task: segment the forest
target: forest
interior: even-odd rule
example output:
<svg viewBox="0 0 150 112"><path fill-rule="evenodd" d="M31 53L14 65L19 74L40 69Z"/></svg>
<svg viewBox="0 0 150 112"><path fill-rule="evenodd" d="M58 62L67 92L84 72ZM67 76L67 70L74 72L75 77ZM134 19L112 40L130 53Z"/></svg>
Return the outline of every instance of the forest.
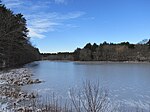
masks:
<svg viewBox="0 0 150 112"><path fill-rule="evenodd" d="M150 40L147 39L147 41L143 43L143 42L138 43L136 44L132 44L128 42L114 43L107 43L105 40L102 44L101 42L98 46L95 42L94 44L88 43L82 48L78 48L73 52L61 52L53 54L49 53L42 53L42 59L45 60L63 60L80 61L150 61Z"/></svg>
<svg viewBox="0 0 150 112"><path fill-rule="evenodd" d="M101 45L97 45L95 42L93 45L90 43L86 44L83 49L78 48L74 51L74 55L73 56L75 61L150 61L150 40L149 40L145 43L131 44L128 42L114 43L107 43L106 41L102 43L99 44Z"/></svg>
<svg viewBox="0 0 150 112"><path fill-rule="evenodd" d="M14 67L26 64L27 63L40 59L40 54L38 49L33 46L32 45L30 41L30 37L28 37L28 32L29 32L26 26L26 20L23 16L22 14L14 14L11 10L6 8L0 1L0 68Z"/></svg>

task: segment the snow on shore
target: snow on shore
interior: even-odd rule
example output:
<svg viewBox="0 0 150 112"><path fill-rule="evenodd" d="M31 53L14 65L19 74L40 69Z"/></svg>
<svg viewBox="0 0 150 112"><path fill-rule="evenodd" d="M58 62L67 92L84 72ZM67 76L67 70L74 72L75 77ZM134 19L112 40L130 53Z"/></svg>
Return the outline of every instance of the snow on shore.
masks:
<svg viewBox="0 0 150 112"><path fill-rule="evenodd" d="M21 86L24 86L30 84L40 83L42 82L38 79L32 79L32 74L30 70L26 68L20 68L18 69L13 69L8 71L4 71L0 72L0 106L0 111L4 111L8 109L12 111L11 112L15 111L21 108L21 107L24 108L26 107L22 107L21 103L23 102L27 102L37 97L37 93L32 92L30 93L25 92L21 90Z"/></svg>

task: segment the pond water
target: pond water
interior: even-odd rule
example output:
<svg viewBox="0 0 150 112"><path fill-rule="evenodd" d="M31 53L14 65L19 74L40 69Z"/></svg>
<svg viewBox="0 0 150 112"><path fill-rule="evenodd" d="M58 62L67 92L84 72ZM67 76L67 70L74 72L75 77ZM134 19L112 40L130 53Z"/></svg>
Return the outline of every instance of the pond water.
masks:
<svg viewBox="0 0 150 112"><path fill-rule="evenodd" d="M32 85L25 86L23 89L29 91L37 91L42 95L51 94L51 92L55 92L56 93L64 98L68 98L68 92L70 88L77 88L82 86L84 81L88 80L92 82L92 83L99 82L101 87L105 88L107 89L109 93L109 97L115 101L120 102L126 104L130 106L140 106L141 108L148 109L150 106L149 107L150 101L150 64L148 63L102 63L94 62L90 63L70 62L48 61L39 61L27 65L26 67L30 68L32 71L34 75L34 77L39 78L39 79L44 81L43 83Z"/></svg>

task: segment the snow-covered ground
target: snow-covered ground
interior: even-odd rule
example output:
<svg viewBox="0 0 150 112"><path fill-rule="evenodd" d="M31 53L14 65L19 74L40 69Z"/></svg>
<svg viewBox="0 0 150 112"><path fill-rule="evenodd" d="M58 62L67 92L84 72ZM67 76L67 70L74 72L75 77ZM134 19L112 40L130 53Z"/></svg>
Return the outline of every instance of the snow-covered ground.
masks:
<svg viewBox="0 0 150 112"><path fill-rule="evenodd" d="M38 79L32 79L32 74L30 70L26 68L17 68L19 69L14 69L6 71L0 72L0 112L2 111L2 112L8 109L11 109L11 111L19 108L22 107L22 102L27 102L37 97L37 93L33 92L28 93L23 91L22 91L21 87L30 84L40 83L42 82Z"/></svg>

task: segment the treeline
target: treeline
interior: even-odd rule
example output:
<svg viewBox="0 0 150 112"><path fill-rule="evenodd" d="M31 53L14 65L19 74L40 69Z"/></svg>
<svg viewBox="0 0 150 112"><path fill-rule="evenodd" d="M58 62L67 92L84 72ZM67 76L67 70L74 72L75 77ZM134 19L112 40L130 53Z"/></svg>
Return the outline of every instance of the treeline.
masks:
<svg viewBox="0 0 150 112"><path fill-rule="evenodd" d="M39 50L31 45L30 41L28 40L31 39L27 36L28 34L28 30L26 26L26 20L23 16L22 14L15 14L9 9L7 9L0 1L0 68L8 67L12 67L22 65L31 62L35 60L39 60L40 59Z"/></svg>
<svg viewBox="0 0 150 112"><path fill-rule="evenodd" d="M41 53L41 59L44 60L72 60L73 61L74 60L73 53L71 52L59 52L57 53Z"/></svg>
<svg viewBox="0 0 150 112"><path fill-rule="evenodd" d="M107 43L106 41L98 45L95 42L93 45L90 43L86 44L84 48L78 48L74 51L74 55L73 56L75 61L150 61L150 39L149 41L143 44L131 44L128 42L124 42L116 44L117 43Z"/></svg>
<svg viewBox="0 0 150 112"><path fill-rule="evenodd" d="M92 44L90 43L86 44L83 48L78 48L73 52L68 52L50 53L42 53L41 55L43 60L63 60L80 61L150 61L150 40L146 39L137 44L132 44L128 42L114 43L107 43L106 41L97 45L96 43Z"/></svg>

